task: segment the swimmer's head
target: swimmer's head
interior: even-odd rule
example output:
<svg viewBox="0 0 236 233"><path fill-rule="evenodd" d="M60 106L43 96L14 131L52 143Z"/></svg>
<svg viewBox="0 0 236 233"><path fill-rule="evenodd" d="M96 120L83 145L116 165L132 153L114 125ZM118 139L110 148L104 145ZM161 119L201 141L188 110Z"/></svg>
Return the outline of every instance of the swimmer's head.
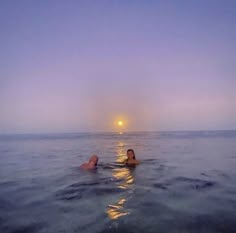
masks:
<svg viewBox="0 0 236 233"><path fill-rule="evenodd" d="M89 163L94 164L96 166L97 166L98 160L98 156L94 155L92 155L89 160Z"/></svg>
<svg viewBox="0 0 236 233"><path fill-rule="evenodd" d="M135 153L133 149L128 149L127 151L127 155L128 159L137 159L135 157Z"/></svg>

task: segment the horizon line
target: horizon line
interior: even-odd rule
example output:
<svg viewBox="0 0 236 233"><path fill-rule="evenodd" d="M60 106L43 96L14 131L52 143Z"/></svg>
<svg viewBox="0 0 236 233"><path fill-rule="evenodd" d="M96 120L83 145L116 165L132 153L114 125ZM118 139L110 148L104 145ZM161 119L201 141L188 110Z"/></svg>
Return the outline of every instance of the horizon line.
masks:
<svg viewBox="0 0 236 233"><path fill-rule="evenodd" d="M206 130L150 130L124 131L123 132L119 131L86 131L68 132L20 132L12 133L14 132L6 133L0 133L0 136L15 135L50 135L71 134L119 134L121 135L127 133L143 133L148 132L146 133L159 132L199 132L207 132L232 131L236 131L236 129L212 129L208 130L204 129Z"/></svg>

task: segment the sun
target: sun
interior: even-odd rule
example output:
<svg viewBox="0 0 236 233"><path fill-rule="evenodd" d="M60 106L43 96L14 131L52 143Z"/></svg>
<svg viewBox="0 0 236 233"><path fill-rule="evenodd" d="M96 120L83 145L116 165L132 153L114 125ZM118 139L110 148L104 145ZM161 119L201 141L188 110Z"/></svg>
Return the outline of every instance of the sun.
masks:
<svg viewBox="0 0 236 233"><path fill-rule="evenodd" d="M118 126L123 126L124 122L123 124L123 120L122 122L121 120L117 122Z"/></svg>

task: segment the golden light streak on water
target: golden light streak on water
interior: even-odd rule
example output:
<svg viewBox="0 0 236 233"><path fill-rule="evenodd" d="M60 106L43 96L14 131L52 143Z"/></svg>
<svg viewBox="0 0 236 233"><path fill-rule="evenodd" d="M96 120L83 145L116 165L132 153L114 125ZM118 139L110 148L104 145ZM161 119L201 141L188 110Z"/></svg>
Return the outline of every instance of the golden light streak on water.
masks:
<svg viewBox="0 0 236 233"><path fill-rule="evenodd" d="M124 166L122 167L118 167L114 168L112 172L112 176L118 181L120 181L121 182L117 182L117 187L121 189L129 189L130 187L134 182L134 178L132 174L130 169ZM129 212L125 210L124 205L127 201L126 197L121 197L118 201L113 204L109 204L106 210L107 215L111 220L115 220L123 216L130 214ZM120 140L117 144L117 153L116 162L119 163L123 163L123 165L126 158L126 155L124 147L126 145L122 142Z"/></svg>

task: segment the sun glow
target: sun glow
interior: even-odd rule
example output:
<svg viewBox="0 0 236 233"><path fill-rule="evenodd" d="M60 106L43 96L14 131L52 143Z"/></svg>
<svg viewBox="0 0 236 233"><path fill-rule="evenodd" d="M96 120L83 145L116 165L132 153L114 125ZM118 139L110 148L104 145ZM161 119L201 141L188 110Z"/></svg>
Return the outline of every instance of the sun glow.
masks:
<svg viewBox="0 0 236 233"><path fill-rule="evenodd" d="M114 131L119 133L121 134L127 130L128 121L127 118L126 118L123 116L116 116L118 117L114 117L113 120L113 126L112 126Z"/></svg>
<svg viewBox="0 0 236 233"><path fill-rule="evenodd" d="M117 122L118 126L123 126L124 122L123 124L123 121L119 121Z"/></svg>

